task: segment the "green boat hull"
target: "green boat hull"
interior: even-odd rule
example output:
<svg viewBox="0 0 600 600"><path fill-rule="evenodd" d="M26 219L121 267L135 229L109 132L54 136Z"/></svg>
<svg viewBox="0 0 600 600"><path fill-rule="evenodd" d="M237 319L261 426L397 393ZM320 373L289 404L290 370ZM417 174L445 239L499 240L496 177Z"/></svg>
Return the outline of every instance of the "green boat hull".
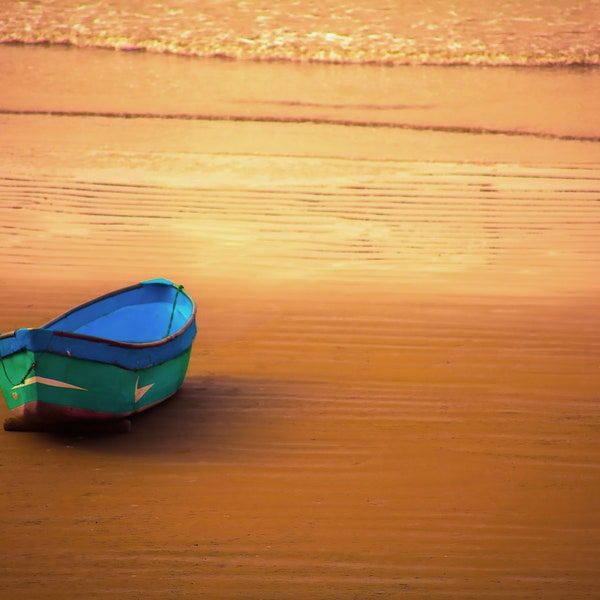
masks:
<svg viewBox="0 0 600 600"><path fill-rule="evenodd" d="M33 421L50 423L86 419L117 419L126 417L142 411L163 401L175 393L181 386L185 377L191 352L190 348L174 358L143 369L131 370L106 363L81 359L45 352L34 352L24 350L2 359L0 367L0 392L14 416Z"/></svg>

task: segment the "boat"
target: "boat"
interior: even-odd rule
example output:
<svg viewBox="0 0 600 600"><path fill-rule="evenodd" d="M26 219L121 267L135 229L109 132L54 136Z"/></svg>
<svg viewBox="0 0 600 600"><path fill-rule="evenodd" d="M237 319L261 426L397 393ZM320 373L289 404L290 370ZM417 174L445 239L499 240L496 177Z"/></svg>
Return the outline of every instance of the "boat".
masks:
<svg viewBox="0 0 600 600"><path fill-rule="evenodd" d="M0 392L13 416L5 421L5 429L32 430L65 423L102 422L129 422L128 417L158 404L170 397L182 386L188 367L193 341L196 335L196 305L182 286L165 279L152 279L111 292L76 307L38 328L22 328L0 335Z"/></svg>

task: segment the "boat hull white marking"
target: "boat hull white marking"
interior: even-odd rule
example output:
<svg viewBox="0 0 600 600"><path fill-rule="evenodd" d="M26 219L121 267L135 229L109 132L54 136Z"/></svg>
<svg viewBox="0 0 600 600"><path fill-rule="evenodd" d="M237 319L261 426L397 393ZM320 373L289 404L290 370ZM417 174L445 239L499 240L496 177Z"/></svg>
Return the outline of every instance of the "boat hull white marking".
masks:
<svg viewBox="0 0 600 600"><path fill-rule="evenodd" d="M138 388L139 380L139 376L136 381L135 388L135 403L139 402L144 395L149 391L149 389L153 387L154 383L149 384L145 386L139 387Z"/></svg>
<svg viewBox="0 0 600 600"><path fill-rule="evenodd" d="M87 391L85 388L78 386L62 381L54 379L38 376L34 376L24 380L23 383L13 386L13 390L27 386L36 383L38 383L54 387L58 387L62 388L82 390L83 391Z"/></svg>

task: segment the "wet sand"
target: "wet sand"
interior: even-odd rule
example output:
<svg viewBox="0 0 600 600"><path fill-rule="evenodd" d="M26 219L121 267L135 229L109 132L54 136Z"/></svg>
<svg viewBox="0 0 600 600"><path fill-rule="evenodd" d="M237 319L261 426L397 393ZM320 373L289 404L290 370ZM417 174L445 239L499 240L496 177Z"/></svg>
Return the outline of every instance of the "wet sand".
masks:
<svg viewBox="0 0 600 600"><path fill-rule="evenodd" d="M101 95L98 79L77 88L70 60L82 68L106 60L104 53L29 53L30 49L0 48L0 58L22 56L22 71L0 107L0 331L40 324L82 300L141 279L164 275L184 284L199 304L199 332L184 389L167 403L134 419L130 435L88 436L4 432L1 436L0 598L568 598L600 596L600 435L600 267L598 142L567 138L598 135L596 122L587 126L556 100L553 135L540 136L550 118L517 116L504 105L505 119L487 103L474 117L468 109L476 97L455 106L453 128L530 128L534 135L483 135L440 131L445 109L434 113L442 120L425 130L377 125L372 100L340 108L344 119L362 120L363 126L334 125L304 87L302 123L289 104L269 105L268 122L227 118L173 118L196 109L187 93L171 100L140 95L144 81L106 78L124 93ZM145 60L168 81L175 63L160 57L118 56L131 70ZM141 112L172 117L119 118L76 112L131 112L145 98ZM51 90L30 74L62 69L69 74ZM239 75L228 102L258 93ZM260 66L266 80L281 73L281 65ZM579 106L591 105L589 89L580 89ZM412 89L426 105L432 92ZM528 87L520 70L513 83ZM385 120L413 117L389 112Z"/></svg>

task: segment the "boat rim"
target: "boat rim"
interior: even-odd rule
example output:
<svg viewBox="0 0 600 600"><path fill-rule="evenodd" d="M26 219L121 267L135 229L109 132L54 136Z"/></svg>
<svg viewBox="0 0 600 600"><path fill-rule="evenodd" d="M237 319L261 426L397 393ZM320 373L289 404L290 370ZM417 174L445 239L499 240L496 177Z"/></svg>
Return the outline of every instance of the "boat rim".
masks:
<svg viewBox="0 0 600 600"><path fill-rule="evenodd" d="M112 291L78 305L59 315L40 327L36 328L21 328L0 334L0 339L14 337L17 331L49 331L58 337L69 338L127 348L149 348L162 345L182 335L194 322L197 310L195 302L182 285L177 285L172 281L164 279L153 279L144 281ZM165 285L177 289L187 297L191 303L192 309L190 316L183 326L173 333L162 338L148 342L125 342L114 339L75 333L61 330L48 329L49 326L66 317L73 312L109 298L150 284Z"/></svg>

